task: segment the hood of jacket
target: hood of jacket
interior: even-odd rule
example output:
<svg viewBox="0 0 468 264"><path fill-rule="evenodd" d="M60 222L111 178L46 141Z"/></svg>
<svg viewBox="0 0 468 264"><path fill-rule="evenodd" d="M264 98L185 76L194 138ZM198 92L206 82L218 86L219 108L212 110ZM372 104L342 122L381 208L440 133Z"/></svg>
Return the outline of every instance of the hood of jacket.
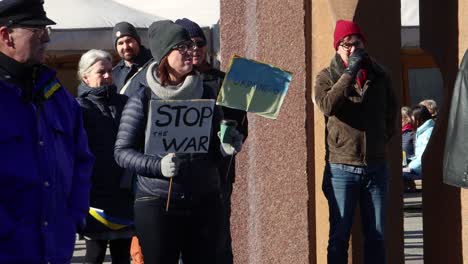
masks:
<svg viewBox="0 0 468 264"><path fill-rule="evenodd" d="M77 93L79 97L87 97L91 95L92 97L99 98L109 98L112 96L111 95L115 94L117 90L115 86L116 85L106 85L93 88L89 87L88 85L83 82L81 82L78 87L77 89Z"/></svg>

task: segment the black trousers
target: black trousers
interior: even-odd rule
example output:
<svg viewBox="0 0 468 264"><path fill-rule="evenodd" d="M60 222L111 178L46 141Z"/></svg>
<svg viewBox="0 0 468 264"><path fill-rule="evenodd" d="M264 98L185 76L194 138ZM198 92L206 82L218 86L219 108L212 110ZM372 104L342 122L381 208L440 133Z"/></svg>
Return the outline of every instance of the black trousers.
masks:
<svg viewBox="0 0 468 264"><path fill-rule="evenodd" d="M86 246L85 263L94 264L104 263L105 255L107 249L107 245L109 245L110 252L113 264L130 264L130 248L131 238L126 239L104 240L85 240Z"/></svg>
<svg viewBox="0 0 468 264"><path fill-rule="evenodd" d="M217 240L220 222L219 217L219 213L221 202L219 194L211 194L195 199L185 198L183 199L171 200L169 209L166 213L166 198L163 198L154 196L137 198L135 202L135 222L136 232L141 245L145 263L152 264L178 264L179 256L182 255L183 264L216 264Z"/></svg>

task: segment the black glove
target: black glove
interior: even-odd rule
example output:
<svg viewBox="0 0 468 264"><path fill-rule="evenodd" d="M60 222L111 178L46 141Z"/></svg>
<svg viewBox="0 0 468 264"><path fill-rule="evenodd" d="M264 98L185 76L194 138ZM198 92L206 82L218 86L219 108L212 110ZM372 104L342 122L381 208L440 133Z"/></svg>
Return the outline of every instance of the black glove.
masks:
<svg viewBox="0 0 468 264"><path fill-rule="evenodd" d="M351 55L348 59L348 66L345 70L344 72L349 74L354 77L355 77L359 70L360 70L363 60L367 58L368 56L367 52L363 49L356 49Z"/></svg>

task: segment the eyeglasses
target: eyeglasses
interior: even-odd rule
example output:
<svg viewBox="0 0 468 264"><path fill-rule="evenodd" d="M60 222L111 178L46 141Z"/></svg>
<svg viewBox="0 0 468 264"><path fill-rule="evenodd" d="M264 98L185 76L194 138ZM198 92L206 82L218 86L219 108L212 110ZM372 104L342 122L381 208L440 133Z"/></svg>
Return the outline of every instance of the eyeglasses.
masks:
<svg viewBox="0 0 468 264"><path fill-rule="evenodd" d="M28 27L22 26L11 26L10 28L12 29L17 28L21 28L27 30L31 32L35 35L40 39L42 39L45 35L46 33L49 37L50 36L52 32L52 28L51 27L37 26L32 26Z"/></svg>
<svg viewBox="0 0 468 264"><path fill-rule="evenodd" d="M197 40L199 41L194 41L193 44L195 46L198 48L202 48L203 47L207 45L205 44L207 44L205 40Z"/></svg>
<svg viewBox="0 0 468 264"><path fill-rule="evenodd" d="M174 50L178 50L180 53L184 54L188 52L190 52L191 53L196 45L194 42L185 42L180 44L179 44L173 47L172 49Z"/></svg>
<svg viewBox="0 0 468 264"><path fill-rule="evenodd" d="M350 43L341 42L340 45L342 47L347 50L351 49L353 47L357 47L361 45L362 43L361 41L357 40L357 41Z"/></svg>

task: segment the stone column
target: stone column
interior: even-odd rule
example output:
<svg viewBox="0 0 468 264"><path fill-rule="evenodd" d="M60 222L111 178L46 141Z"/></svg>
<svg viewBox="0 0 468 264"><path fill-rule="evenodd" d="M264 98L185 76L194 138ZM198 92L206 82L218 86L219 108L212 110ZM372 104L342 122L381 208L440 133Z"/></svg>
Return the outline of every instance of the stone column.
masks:
<svg viewBox="0 0 468 264"><path fill-rule="evenodd" d="M309 255L312 250L309 237L310 232L314 233L308 213L310 203L308 171L313 162L309 162L308 140L314 136L309 135L305 125L308 118L306 91L306 84L308 77L305 55L305 14L303 1L289 0L244 0L232 1L222 0L220 25L222 66L225 69L232 55L236 54L277 66L293 73L292 82L277 120L270 120L249 113L249 136L241 154L237 157L237 175L232 198L232 232L235 263L269 264L274 263L309 263Z"/></svg>

